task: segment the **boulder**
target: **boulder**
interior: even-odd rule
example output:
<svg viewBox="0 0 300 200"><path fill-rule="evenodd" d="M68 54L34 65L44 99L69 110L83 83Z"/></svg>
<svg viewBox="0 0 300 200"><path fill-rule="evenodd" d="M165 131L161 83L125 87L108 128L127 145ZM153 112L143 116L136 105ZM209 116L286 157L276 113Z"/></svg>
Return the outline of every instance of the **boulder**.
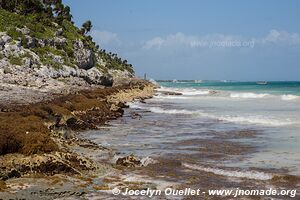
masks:
<svg viewBox="0 0 300 200"><path fill-rule="evenodd" d="M132 154L131 155L124 157L118 158L116 162L116 165L127 167L137 167L141 166L142 163L141 163L140 159L139 159L135 156Z"/></svg>
<svg viewBox="0 0 300 200"><path fill-rule="evenodd" d="M16 28L17 31L25 35L28 35L30 33L30 29L29 29L26 27L22 28Z"/></svg>
<svg viewBox="0 0 300 200"><path fill-rule="evenodd" d="M95 65L96 59L94 52L91 50L86 48L81 40L76 40L73 45L74 49L74 54L77 66L82 69L86 69L87 70L91 68Z"/></svg>
<svg viewBox="0 0 300 200"><path fill-rule="evenodd" d="M21 47L16 44L11 43L7 43L4 45L4 49L2 51L6 58L7 57L11 56L15 57L19 57L25 53L23 47Z"/></svg>
<svg viewBox="0 0 300 200"><path fill-rule="evenodd" d="M63 78L73 76L77 76L77 72L76 69L65 65L63 65L62 69L58 70L60 78L61 77L65 77Z"/></svg>
<svg viewBox="0 0 300 200"><path fill-rule="evenodd" d="M54 46L59 47L63 47L66 43L67 39L66 41L66 38L62 37L55 37L53 41L54 42Z"/></svg>
<svg viewBox="0 0 300 200"><path fill-rule="evenodd" d="M112 82L112 77L111 77L107 74L105 74L101 72L95 67L92 67L94 68L89 69L86 74L82 77L84 80L90 84L102 85L107 86L112 86L113 80Z"/></svg>
<svg viewBox="0 0 300 200"><path fill-rule="evenodd" d="M12 40L12 38L5 33L4 32L0 32L0 46L4 46L6 44L11 42Z"/></svg>
<svg viewBox="0 0 300 200"><path fill-rule="evenodd" d="M39 41L35 38L31 38L33 37L27 35L25 36L26 40L26 47L30 48L34 48L39 46Z"/></svg>

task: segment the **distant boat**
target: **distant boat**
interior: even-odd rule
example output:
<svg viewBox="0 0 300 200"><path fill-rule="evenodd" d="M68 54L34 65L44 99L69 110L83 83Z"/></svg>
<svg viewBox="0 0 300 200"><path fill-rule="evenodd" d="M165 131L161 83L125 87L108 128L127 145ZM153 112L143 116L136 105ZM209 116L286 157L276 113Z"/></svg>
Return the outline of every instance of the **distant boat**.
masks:
<svg viewBox="0 0 300 200"><path fill-rule="evenodd" d="M195 83L202 83L204 81L200 80L194 80Z"/></svg>
<svg viewBox="0 0 300 200"><path fill-rule="evenodd" d="M175 83L179 82L175 79L171 82Z"/></svg>
<svg viewBox="0 0 300 200"><path fill-rule="evenodd" d="M261 85L267 85L269 83L265 81L258 81L260 82L256 82L256 84Z"/></svg>

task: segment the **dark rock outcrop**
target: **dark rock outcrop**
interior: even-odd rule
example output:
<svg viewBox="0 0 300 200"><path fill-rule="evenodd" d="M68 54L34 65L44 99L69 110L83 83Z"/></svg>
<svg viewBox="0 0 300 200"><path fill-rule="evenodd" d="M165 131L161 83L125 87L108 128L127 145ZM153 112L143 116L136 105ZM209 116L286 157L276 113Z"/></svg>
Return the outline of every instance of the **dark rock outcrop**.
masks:
<svg viewBox="0 0 300 200"><path fill-rule="evenodd" d="M125 157L119 158L117 159L116 164L117 165L125 167L137 167L141 165L142 164L140 160L140 158L139 160L136 156L132 155L130 155Z"/></svg>

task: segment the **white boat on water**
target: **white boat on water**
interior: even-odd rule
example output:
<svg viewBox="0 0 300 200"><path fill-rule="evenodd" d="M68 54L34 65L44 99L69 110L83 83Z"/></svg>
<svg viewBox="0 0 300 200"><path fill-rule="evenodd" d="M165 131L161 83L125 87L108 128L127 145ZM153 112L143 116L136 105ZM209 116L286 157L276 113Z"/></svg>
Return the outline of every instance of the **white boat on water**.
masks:
<svg viewBox="0 0 300 200"><path fill-rule="evenodd" d="M175 79L174 78L172 82L174 83L176 83L179 82Z"/></svg>

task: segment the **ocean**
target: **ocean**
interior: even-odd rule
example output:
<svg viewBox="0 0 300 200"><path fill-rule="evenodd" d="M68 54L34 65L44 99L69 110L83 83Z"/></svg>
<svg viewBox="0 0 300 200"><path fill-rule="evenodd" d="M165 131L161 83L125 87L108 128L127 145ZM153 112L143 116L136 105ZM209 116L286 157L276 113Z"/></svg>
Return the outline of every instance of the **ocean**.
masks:
<svg viewBox="0 0 300 200"><path fill-rule="evenodd" d="M251 158L243 161L243 163L236 163L235 165L240 166L272 168L284 168L288 169L290 173L300 175L300 82L267 82L269 83L244 82L208 81L199 83L191 82L162 82L158 83L163 87L158 90L166 90L183 93L183 96L169 96L157 95L156 100L163 102L170 102L175 108L171 112L176 113L180 112L193 113L193 116L199 119L204 118L207 120L217 120L229 129L243 129L245 128L259 130L263 138L251 142L263 143L261 150L257 153L253 154ZM148 108L155 112L162 113L167 113L171 111L160 107Z"/></svg>
<svg viewBox="0 0 300 200"><path fill-rule="evenodd" d="M129 108L125 110L124 117L113 121L107 126L102 127L98 130L85 133L87 138L102 145L115 150L117 156L133 154L143 159L144 163L159 163L159 164L131 171L130 180L140 181L151 180L155 183L160 182L162 186L171 182L179 185L199 188L246 187L263 187L274 184L278 187L296 186L284 179L273 178L279 176L300 176L300 82L260 82L198 81L160 82L154 97L143 102L134 102L129 104ZM140 117L132 117L134 113L138 113ZM182 95L173 95L178 92Z"/></svg>

